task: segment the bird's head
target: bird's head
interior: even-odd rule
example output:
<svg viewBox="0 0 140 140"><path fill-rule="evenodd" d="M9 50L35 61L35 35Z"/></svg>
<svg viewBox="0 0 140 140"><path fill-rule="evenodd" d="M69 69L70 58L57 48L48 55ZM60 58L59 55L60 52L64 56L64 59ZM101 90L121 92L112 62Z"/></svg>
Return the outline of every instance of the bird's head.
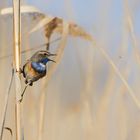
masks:
<svg viewBox="0 0 140 140"><path fill-rule="evenodd" d="M45 64L49 61L56 62L48 57L52 56L56 56L56 54L52 54L49 52L45 50L40 50L42 51L37 51L30 59L31 61L36 62L40 62Z"/></svg>

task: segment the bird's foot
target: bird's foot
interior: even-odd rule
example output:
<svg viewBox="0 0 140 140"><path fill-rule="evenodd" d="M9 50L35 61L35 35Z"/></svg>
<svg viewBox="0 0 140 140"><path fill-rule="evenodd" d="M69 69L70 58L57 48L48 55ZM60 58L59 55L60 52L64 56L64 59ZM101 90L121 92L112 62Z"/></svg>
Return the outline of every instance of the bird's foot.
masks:
<svg viewBox="0 0 140 140"><path fill-rule="evenodd" d="M29 81L25 80L25 84L28 84L28 82Z"/></svg>
<svg viewBox="0 0 140 140"><path fill-rule="evenodd" d="M32 86L34 84L32 82L28 85Z"/></svg>
<svg viewBox="0 0 140 140"><path fill-rule="evenodd" d="M18 101L21 103L23 99L23 96L21 94L21 99Z"/></svg>
<svg viewBox="0 0 140 140"><path fill-rule="evenodd" d="M22 72L23 74L23 71L21 67L19 70L20 75Z"/></svg>
<svg viewBox="0 0 140 140"><path fill-rule="evenodd" d="M27 85L28 85L32 86L33 84L33 82L32 81L28 81L26 78L25 83Z"/></svg>

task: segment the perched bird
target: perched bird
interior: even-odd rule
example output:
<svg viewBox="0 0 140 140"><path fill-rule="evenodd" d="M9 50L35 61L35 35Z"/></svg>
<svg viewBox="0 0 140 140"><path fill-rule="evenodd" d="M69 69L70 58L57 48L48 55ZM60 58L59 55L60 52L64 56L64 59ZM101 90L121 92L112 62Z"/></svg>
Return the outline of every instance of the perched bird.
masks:
<svg viewBox="0 0 140 140"><path fill-rule="evenodd" d="M56 54L52 54L49 52L45 50L40 50L42 51L37 51L27 62L23 67L22 72L25 79L25 83L30 85L31 86L34 84L32 83L38 80L46 75L46 65L49 61L56 62L52 60L48 57L53 56L57 55Z"/></svg>

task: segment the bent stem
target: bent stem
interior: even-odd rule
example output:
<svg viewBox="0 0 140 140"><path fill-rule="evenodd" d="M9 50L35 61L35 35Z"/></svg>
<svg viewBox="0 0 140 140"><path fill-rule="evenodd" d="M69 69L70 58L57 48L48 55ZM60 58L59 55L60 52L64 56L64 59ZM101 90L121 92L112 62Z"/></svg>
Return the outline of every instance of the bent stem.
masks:
<svg viewBox="0 0 140 140"><path fill-rule="evenodd" d="M103 48L99 47L97 47L98 49L107 61L111 66L112 67L114 71L121 80L124 85L128 91L129 94L138 108L140 109L140 103L136 96L135 95L134 91L133 90L129 85L127 81L121 73L120 71L110 57L105 51ZM95 45L94 41L93 40L92 44Z"/></svg>
<svg viewBox="0 0 140 140"><path fill-rule="evenodd" d="M55 59L56 63L54 63L51 65L49 70L48 71L47 76L44 83L40 97L40 106L39 121L40 119L39 125L39 129L38 140L42 140L43 135L43 131L45 111L46 98L47 94L45 93L47 88L48 83L50 80L52 76L60 62L63 56L63 54L66 44L68 33L69 25L67 23L63 22L63 31L62 36L58 49L56 53L57 55Z"/></svg>

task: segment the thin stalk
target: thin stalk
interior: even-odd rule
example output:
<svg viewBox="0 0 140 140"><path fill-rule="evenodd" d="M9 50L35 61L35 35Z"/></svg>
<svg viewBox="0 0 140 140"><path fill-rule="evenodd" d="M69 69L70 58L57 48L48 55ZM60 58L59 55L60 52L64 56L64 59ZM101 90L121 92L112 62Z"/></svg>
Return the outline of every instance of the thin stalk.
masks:
<svg viewBox="0 0 140 140"><path fill-rule="evenodd" d="M138 108L139 110L140 108L140 102L136 96L135 97L135 92L133 90L129 85L127 81L121 73L120 71L110 57L105 51L103 48L99 47L96 46L100 52L104 57L113 69L114 71L121 80L124 85L128 91L129 94ZM94 48L95 45L94 40L93 42L94 47L93 45Z"/></svg>
<svg viewBox="0 0 140 140"><path fill-rule="evenodd" d="M15 75L15 81L16 97L15 105L16 125L16 140L22 140L24 139L23 136L21 125L21 105L19 101L21 97L21 89L20 72L20 65L21 57L20 53L21 39L21 21L20 4L20 0L13 0L13 17L14 39L14 57L13 62L15 70L14 77Z"/></svg>
<svg viewBox="0 0 140 140"><path fill-rule="evenodd" d="M52 75L56 69L60 62L63 56L63 53L66 45L67 37L69 30L68 31L69 27L68 24L64 22L63 25L63 30L62 37L60 43L60 44L56 53L57 55L55 59L56 63L53 63L49 68L44 84L41 92L40 99L40 106L39 121L40 119L39 125L39 129L38 140L42 140L43 138L43 130L44 124L43 126L44 122L45 111L46 98L47 96L46 91L48 84L48 83L50 80L52 76Z"/></svg>
<svg viewBox="0 0 140 140"><path fill-rule="evenodd" d="M0 129L0 140L2 140L3 136L4 127L6 118L6 115L8 104L10 92L13 80L13 76L14 72L12 69L12 73L9 87L6 95L4 105L4 109L3 113L1 117L2 119Z"/></svg>
<svg viewBox="0 0 140 140"><path fill-rule="evenodd" d="M134 51L136 59L137 62L140 67L140 57L139 50L136 38L136 35L135 35L133 22L130 10L129 9L128 0L125 0L124 2L124 6L126 14L127 23L128 29L130 33L132 42L132 44Z"/></svg>
<svg viewBox="0 0 140 140"><path fill-rule="evenodd" d="M38 46L36 46L32 48L26 49L21 51L21 54L24 54L28 52L36 50L36 49L41 48L49 44L47 43L43 43L45 44L42 44ZM3 56L0 56L0 60L2 60L6 58L8 58L14 55L11 53ZM50 44L52 44L56 42L62 38L57 38L54 40L50 41L49 45Z"/></svg>

